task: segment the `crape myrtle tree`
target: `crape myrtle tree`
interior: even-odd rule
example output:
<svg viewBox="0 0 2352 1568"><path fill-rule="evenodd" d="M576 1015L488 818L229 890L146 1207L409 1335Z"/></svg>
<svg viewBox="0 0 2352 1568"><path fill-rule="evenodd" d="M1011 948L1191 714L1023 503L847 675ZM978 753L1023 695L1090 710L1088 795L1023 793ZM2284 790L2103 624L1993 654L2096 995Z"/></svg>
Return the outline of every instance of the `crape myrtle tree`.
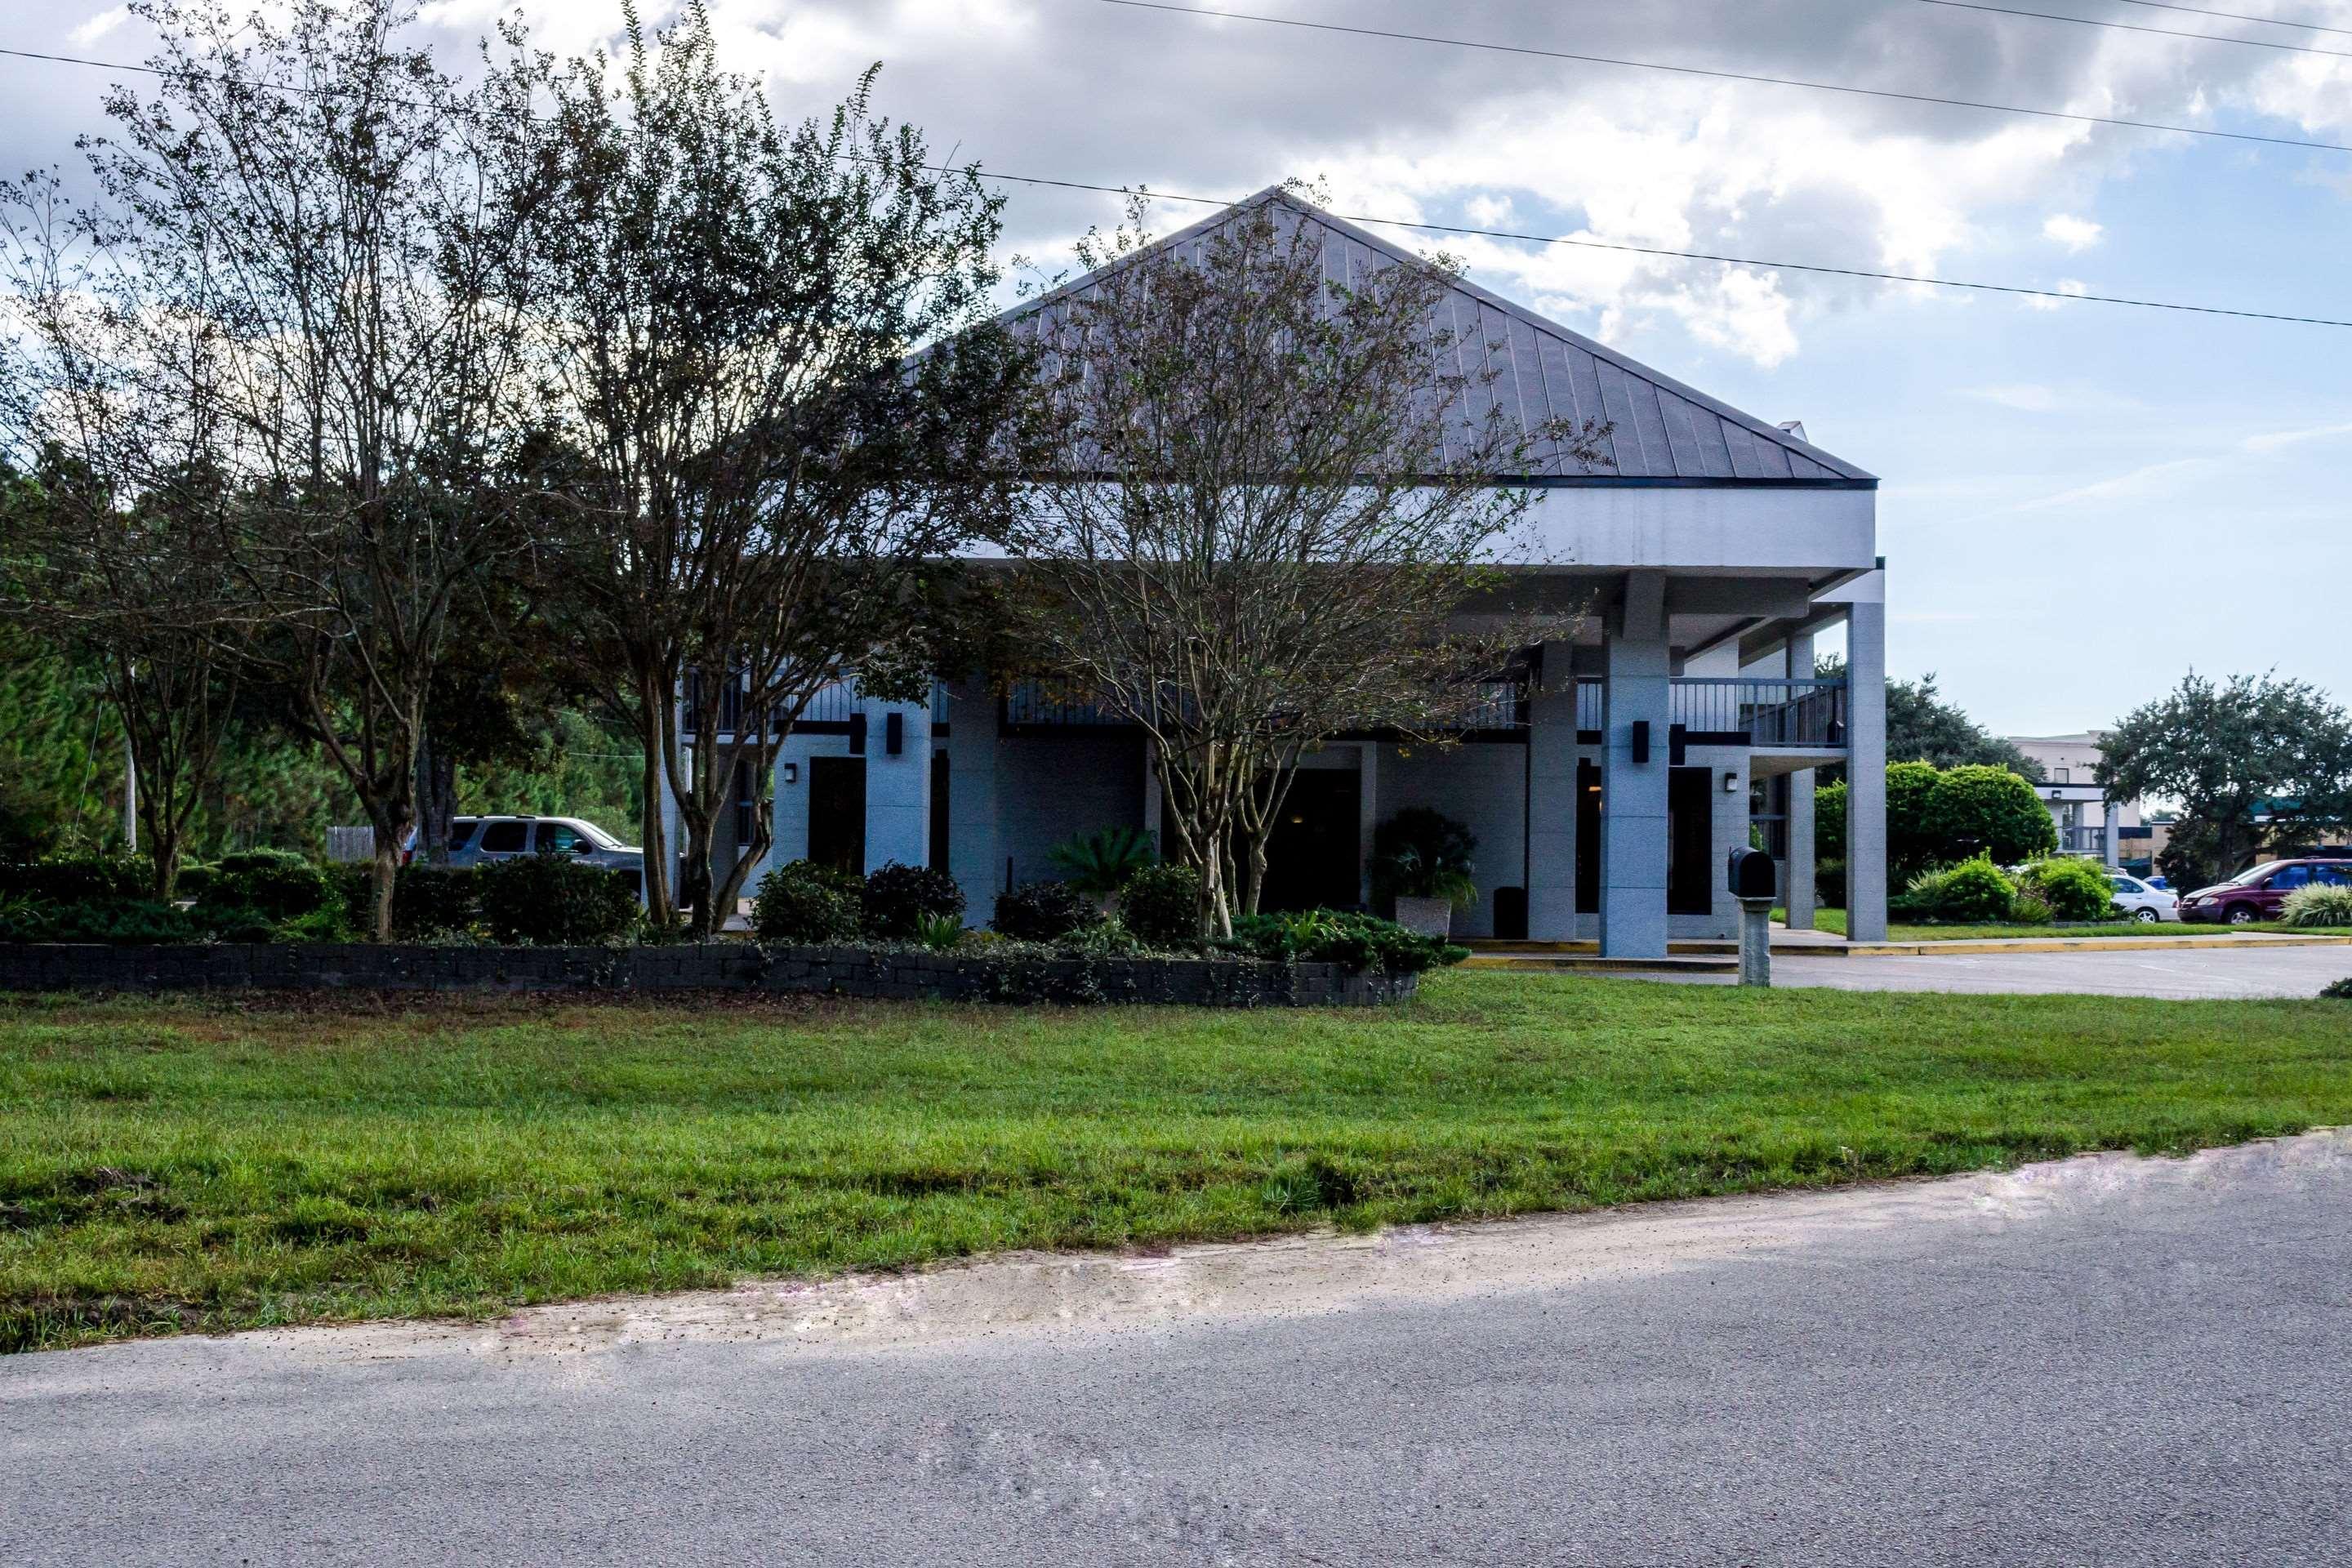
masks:
<svg viewBox="0 0 2352 1568"><path fill-rule="evenodd" d="M980 533L1002 532L1015 494L1018 417L1034 384L1021 351L985 321L1002 203L968 173L938 173L919 134L870 114L871 71L831 114L790 126L778 121L756 82L720 70L708 16L696 5L677 26L648 36L632 16L618 79L604 58L534 68L535 88L550 105L540 158L559 172L557 213L545 242L552 289L539 321L550 419L582 469L551 579L579 678L640 741L646 762L644 842L649 915L665 923L682 907L698 931L714 929L767 846L775 752L818 691L842 679L900 696L929 689L924 601L935 594L937 564ZM716 832L745 769L759 791L753 837L714 866ZM668 785L684 836L681 886L671 890L660 799Z"/></svg>
<svg viewBox="0 0 2352 1568"><path fill-rule="evenodd" d="M181 421L198 431L223 489L218 549L240 616L252 626L240 658L354 795L375 835L373 929L388 935L394 874L415 812L417 745L456 600L479 580L513 570L529 537L514 524L508 495L529 425L519 416L523 310L537 228L528 182L494 183L488 173L528 165L494 155L528 119L501 79L468 95L399 37L413 17L400 0L302 1L249 16L211 0L157 0L132 7L161 37L152 99L119 88L106 100L114 132L87 143L102 197L88 219L92 247L109 260L105 289L126 321L177 325L192 353L177 385Z"/></svg>
<svg viewBox="0 0 2352 1568"><path fill-rule="evenodd" d="M1529 505L1529 490L1496 487L1494 475L1535 473L1538 455L1583 470L1598 463L1599 427L1523 429L1486 392L1487 345L1442 324L1439 307L1458 276L1445 261L1399 260L1345 284L1327 275L1318 227L1286 196L1259 202L1185 247L1149 244L1141 196L1112 237L1090 237L1080 256L1093 275L1042 301L1025 322L1045 360L1055 437L1025 539L1028 621L1046 679L1139 726L1150 741L1173 831L1172 856L1201 870L1203 932L1229 933L1234 914L1255 912L1267 846L1302 755L1345 731L1371 729L1436 740L1472 721L1508 677L1514 653L1544 634L1523 616L1458 615L1497 587L1494 571Z"/></svg>
<svg viewBox="0 0 2352 1568"><path fill-rule="evenodd" d="M2325 837L2352 825L2352 719L2323 691L2306 682L2242 675L2218 682L2191 670L2171 692L2126 714L2103 738L2099 779L2107 799L2117 803L2152 795L2179 802L2180 817L2164 858L2165 874L2186 888L2231 875L2264 847L2264 837L2289 844Z"/></svg>
<svg viewBox="0 0 2352 1568"><path fill-rule="evenodd" d="M172 897L192 821L215 778L237 696L238 658L253 622L225 548L234 499L200 384L215 369L210 320L153 310L116 263L103 220L68 201L56 174L33 174L0 188L0 450L29 469L12 484L0 553L0 610L91 681L120 721L136 786L137 816L157 900Z"/></svg>

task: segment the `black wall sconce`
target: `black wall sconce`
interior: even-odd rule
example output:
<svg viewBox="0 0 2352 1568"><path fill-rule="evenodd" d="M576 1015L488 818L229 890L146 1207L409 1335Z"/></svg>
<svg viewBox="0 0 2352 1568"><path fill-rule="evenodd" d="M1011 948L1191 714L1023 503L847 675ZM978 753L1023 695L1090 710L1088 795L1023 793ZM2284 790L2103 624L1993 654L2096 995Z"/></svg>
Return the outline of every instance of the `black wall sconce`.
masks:
<svg viewBox="0 0 2352 1568"><path fill-rule="evenodd" d="M1646 765L1650 759L1651 726L1648 721L1634 721L1631 726L1631 761L1633 765Z"/></svg>
<svg viewBox="0 0 2352 1568"><path fill-rule="evenodd" d="M796 784L798 781L798 767L796 763L787 762L783 763L782 772L782 783L787 785Z"/></svg>
<svg viewBox="0 0 2352 1568"><path fill-rule="evenodd" d="M885 716L885 742L886 755L896 756L901 754L903 749L904 732L904 715L898 711L891 711Z"/></svg>

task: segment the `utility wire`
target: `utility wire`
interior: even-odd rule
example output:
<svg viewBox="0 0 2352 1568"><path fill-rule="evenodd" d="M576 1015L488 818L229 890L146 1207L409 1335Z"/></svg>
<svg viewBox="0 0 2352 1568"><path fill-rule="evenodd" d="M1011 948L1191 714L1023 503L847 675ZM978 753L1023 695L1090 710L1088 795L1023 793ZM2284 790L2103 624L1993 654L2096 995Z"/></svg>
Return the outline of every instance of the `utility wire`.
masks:
<svg viewBox="0 0 2352 1568"><path fill-rule="evenodd" d="M1861 268L1690 251L1591 239L1389 218L1364 215L1331 214L1345 222L1429 232L1702 261L1726 266L1757 268L2034 298L2074 303L2101 303L2207 315L2352 329L2352 319L2334 319L1953 279ZM1068 180L994 173L976 164L925 166L934 172L961 174L976 178L1063 189L1122 195L1223 207L1235 205L1229 198L1174 194Z"/></svg>
<svg viewBox="0 0 2352 1568"><path fill-rule="evenodd" d="M1500 43L1206 8L1159 0L1098 0L1099 4L1191 16L1244 22L1589 64L2011 114L2083 123L2337 153L2352 153L2352 145L2309 140L2082 113L1737 71L1694 67Z"/></svg>
<svg viewBox="0 0 2352 1568"><path fill-rule="evenodd" d="M2168 0L2119 0L2119 3L2228 20L2290 27L2322 33L2352 36L2352 28L2344 28L2292 19L2227 12L2168 3Z"/></svg>
<svg viewBox="0 0 2352 1568"><path fill-rule="evenodd" d="M1699 252L1601 240L1395 219L1364 215L1334 215L1345 221L1371 226L1706 262L1727 267L1745 267L2073 302L2109 304L2220 317L2352 329L2352 321L2040 289L2032 287L1958 280L1862 268ZM1099 183L990 172L977 163L923 165L928 171L1034 186L1114 195L1144 195L1155 199L1223 207L1234 205L1227 198L1145 191ZM168 76L185 73L0 47L0 56L32 58ZM260 83L292 95L320 94L324 89ZM1110 0L1129 5L1138 0Z"/></svg>
<svg viewBox="0 0 2352 1568"><path fill-rule="evenodd" d="M1920 4L2003 16L2025 17L2148 35L2352 59L2352 51L2324 48L2279 41L2187 31L1990 5L1979 0L1916 0Z"/></svg>

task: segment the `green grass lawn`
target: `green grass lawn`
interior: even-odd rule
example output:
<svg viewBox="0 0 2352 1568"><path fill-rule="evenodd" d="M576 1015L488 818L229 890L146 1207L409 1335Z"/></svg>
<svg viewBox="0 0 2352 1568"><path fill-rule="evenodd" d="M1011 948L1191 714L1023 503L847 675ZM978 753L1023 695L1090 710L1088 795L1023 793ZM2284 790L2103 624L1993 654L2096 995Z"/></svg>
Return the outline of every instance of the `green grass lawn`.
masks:
<svg viewBox="0 0 2352 1568"><path fill-rule="evenodd" d="M358 1000L279 1011L226 1001L0 1001L0 1345L19 1350L146 1332L404 1314L489 1314L530 1300L719 1284L740 1277L902 1266L1015 1247L1129 1247L1299 1228L1486 1215L1958 1171L2101 1147L2181 1150L2352 1120L2352 1006L2340 1003L2207 1003L1691 989L1571 976L1449 973L1432 978L1419 1002L1384 1012L1233 1013L740 1001L709 1005L503 999L395 1005Z"/></svg>
<svg viewBox="0 0 2352 1568"><path fill-rule="evenodd" d="M1915 942L2025 938L2108 938L2195 935L2227 935L2235 931L2303 935L2352 936L2352 927L2296 927L2279 922L2258 922L2239 928L2210 923L2114 921L2091 925L2034 926L2006 924L1937 925L1890 923L1888 942ZM1843 937L1847 930L1844 910L1822 909L1816 910L1815 928ZM1773 919L1782 919L1786 911L1775 909Z"/></svg>

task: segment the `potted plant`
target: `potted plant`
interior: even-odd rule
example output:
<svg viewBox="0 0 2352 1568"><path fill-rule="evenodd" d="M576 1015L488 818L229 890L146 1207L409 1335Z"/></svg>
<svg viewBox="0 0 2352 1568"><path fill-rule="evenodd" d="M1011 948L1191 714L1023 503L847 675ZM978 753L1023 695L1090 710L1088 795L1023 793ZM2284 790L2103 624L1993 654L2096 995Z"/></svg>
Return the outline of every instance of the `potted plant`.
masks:
<svg viewBox="0 0 2352 1568"><path fill-rule="evenodd" d="M1401 811L1376 830L1370 871L1375 897L1392 902L1395 921L1419 933L1443 940L1451 934L1451 913L1455 907L1474 905L1479 898L1471 856L1478 842L1465 826L1427 807L1412 807Z"/></svg>

